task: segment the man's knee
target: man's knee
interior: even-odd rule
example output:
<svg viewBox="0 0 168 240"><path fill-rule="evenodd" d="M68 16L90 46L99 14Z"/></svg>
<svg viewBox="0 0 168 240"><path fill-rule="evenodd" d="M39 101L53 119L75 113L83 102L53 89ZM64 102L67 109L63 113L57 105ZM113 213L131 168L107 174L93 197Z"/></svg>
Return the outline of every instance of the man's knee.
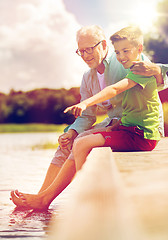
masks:
<svg viewBox="0 0 168 240"><path fill-rule="evenodd" d="M51 163L57 165L58 167L62 167L62 166L67 158L69 157L71 151L68 149L61 149L60 146L56 149L58 150L56 151L53 158L52 159Z"/></svg>

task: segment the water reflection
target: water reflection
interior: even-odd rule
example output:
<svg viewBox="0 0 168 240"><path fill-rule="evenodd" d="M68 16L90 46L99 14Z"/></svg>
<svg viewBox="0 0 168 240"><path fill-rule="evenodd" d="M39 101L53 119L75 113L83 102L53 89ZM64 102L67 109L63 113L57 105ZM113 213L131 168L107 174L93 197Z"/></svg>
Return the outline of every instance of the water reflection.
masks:
<svg viewBox="0 0 168 240"><path fill-rule="evenodd" d="M55 133L21 133L17 134L0 134L0 238L31 239L35 239L39 240L45 238L48 233L50 220L53 214L59 217L59 207L67 197L63 194L51 204L49 210L43 211L23 210L15 207L15 206L10 199L10 191L14 189L18 189L23 192L37 193L39 191L48 167L55 150L54 149L46 150L32 150L32 146L36 144L41 144L49 141L55 143L57 140L59 134Z"/></svg>
<svg viewBox="0 0 168 240"><path fill-rule="evenodd" d="M13 227L13 231L10 231L10 235L13 234L14 234L16 238L16 234L19 237L25 237L25 236L30 238L33 237L40 238L45 236L48 231L49 222L50 222L52 215L53 209L48 210L39 212L32 210L26 210L15 208L10 215L9 226L11 230Z"/></svg>

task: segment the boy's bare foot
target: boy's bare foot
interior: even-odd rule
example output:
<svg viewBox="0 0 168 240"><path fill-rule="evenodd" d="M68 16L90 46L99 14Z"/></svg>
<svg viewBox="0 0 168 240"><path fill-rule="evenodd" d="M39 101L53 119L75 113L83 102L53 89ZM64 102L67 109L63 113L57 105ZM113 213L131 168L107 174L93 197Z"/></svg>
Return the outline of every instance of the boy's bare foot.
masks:
<svg viewBox="0 0 168 240"><path fill-rule="evenodd" d="M44 203L44 198L41 193L36 195L34 194L28 194L22 193L17 190L13 191L11 191L11 199L16 206L28 209L36 209L38 210L47 209L49 205L50 204Z"/></svg>

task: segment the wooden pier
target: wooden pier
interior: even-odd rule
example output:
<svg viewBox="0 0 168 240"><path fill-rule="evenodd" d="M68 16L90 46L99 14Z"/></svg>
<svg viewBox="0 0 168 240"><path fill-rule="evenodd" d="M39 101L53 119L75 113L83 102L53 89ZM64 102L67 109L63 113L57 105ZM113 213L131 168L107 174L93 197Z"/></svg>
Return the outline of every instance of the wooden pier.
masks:
<svg viewBox="0 0 168 240"><path fill-rule="evenodd" d="M110 148L97 148L92 151L82 169L77 175L72 183L72 187L69 198L63 209L62 216L58 219L54 219L51 229L51 233L48 239L51 240L138 240L168 240L168 138L163 138L152 152L112 152Z"/></svg>

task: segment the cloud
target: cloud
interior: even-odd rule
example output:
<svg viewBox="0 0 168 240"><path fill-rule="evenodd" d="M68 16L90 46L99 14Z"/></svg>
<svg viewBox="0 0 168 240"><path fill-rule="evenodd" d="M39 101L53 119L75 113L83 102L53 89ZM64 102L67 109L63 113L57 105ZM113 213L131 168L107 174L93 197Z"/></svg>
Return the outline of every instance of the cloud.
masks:
<svg viewBox="0 0 168 240"><path fill-rule="evenodd" d="M35 88L47 87L50 88L60 88L62 87L69 88L73 86L80 86L82 74L86 66L75 53L77 45L76 42L76 32L80 27L74 16L66 11L65 7L62 0L6 0L4 1L0 1L0 40L0 72L1 76L0 81L1 86L0 91L8 92L12 88L16 90L29 90Z"/></svg>

